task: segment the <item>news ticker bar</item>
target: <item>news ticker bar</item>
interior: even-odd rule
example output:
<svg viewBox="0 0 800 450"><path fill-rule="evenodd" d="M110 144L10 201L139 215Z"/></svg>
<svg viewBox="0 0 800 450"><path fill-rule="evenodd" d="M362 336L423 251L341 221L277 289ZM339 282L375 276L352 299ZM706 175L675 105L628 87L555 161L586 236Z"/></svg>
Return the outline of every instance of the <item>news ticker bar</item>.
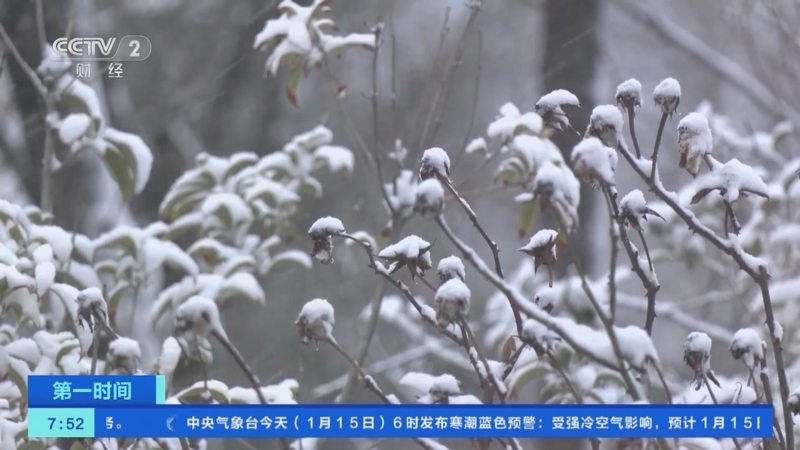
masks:
<svg viewBox="0 0 800 450"><path fill-rule="evenodd" d="M28 414L28 433L31 438L257 438L265 439L313 437L330 439L343 438L536 438L559 439L601 438L767 438L772 436L772 405L577 405L567 406L525 405L330 405L323 406L279 405L202 406L184 405L163 405L158 407L96 408L30 408Z"/></svg>
<svg viewBox="0 0 800 450"><path fill-rule="evenodd" d="M166 382L164 376L141 375L133 376L46 376L28 376L29 389L28 400L30 408L45 408L58 407L81 408L135 406L152 406L164 404L166 395Z"/></svg>

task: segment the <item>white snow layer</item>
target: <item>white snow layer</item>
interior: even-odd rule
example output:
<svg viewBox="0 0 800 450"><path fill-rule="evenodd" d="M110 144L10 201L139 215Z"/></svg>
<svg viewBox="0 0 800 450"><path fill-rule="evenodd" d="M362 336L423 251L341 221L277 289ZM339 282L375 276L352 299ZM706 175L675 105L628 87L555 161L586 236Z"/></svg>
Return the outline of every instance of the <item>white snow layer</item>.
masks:
<svg viewBox="0 0 800 450"><path fill-rule="evenodd" d="M730 343L729 349L736 360L741 358L747 367L752 369L755 368L757 362L764 360L766 347L766 343L764 342L756 331L750 328L744 328L737 331L734 335Z"/></svg>
<svg viewBox="0 0 800 450"><path fill-rule="evenodd" d="M464 282L457 278L454 278L449 280L437 289L435 296L435 300L438 302L454 303L460 303L467 308L469 307L471 295L471 291Z"/></svg>
<svg viewBox="0 0 800 450"><path fill-rule="evenodd" d="M328 216L316 220L309 229L308 234L313 238L320 238L334 234L345 233L345 229L342 222L337 218Z"/></svg>
<svg viewBox="0 0 800 450"><path fill-rule="evenodd" d="M393 258L399 256L408 259L414 260L420 257L423 250L430 248L430 243L415 235L409 235L398 242L388 246L380 251L378 256L384 258ZM424 254L428 254L427 250Z"/></svg>
<svg viewBox="0 0 800 450"><path fill-rule="evenodd" d="M595 179L604 185L615 186L615 175L618 159L616 150L605 145L600 139L594 137L590 137L581 141L573 148L571 156L574 171L576 175L581 176L587 179Z"/></svg>
<svg viewBox="0 0 800 450"><path fill-rule="evenodd" d="M558 232L551 229L543 229L540 230L532 236L527 244L519 249L521 251L531 251L544 248L550 246L553 256L555 256L555 245L554 245L558 238Z"/></svg>
<svg viewBox="0 0 800 450"><path fill-rule="evenodd" d="M443 275L451 277L456 276L463 281L465 280L465 267L461 259L456 256L450 256L440 260L437 267L437 272L440 276Z"/></svg>
<svg viewBox="0 0 800 450"><path fill-rule="evenodd" d="M703 161L704 156L712 153L713 145L713 137L706 117L693 111L686 116L677 125L679 151L681 159L680 167L685 167L690 174L696 175Z"/></svg>
<svg viewBox="0 0 800 450"><path fill-rule="evenodd" d="M741 162L737 159L733 158L721 166L715 166L711 172L705 175L698 180L695 187L697 192L712 190L720 190L720 193L725 201L732 203L738 200L742 192L755 194L764 197L768 197L769 188L766 184L753 168Z"/></svg>
<svg viewBox="0 0 800 450"><path fill-rule="evenodd" d="M618 104L622 106L627 106L629 103L633 106L642 106L641 97L642 85L637 79L631 78L619 84L616 91L615 98Z"/></svg>
<svg viewBox="0 0 800 450"><path fill-rule="evenodd" d="M526 131L531 134L538 135L542 129L542 120L540 116L532 112L521 114L518 108L510 102L503 105L500 109L499 114L494 122L490 123L487 129L487 136L491 139L509 140L522 131Z"/></svg>
<svg viewBox="0 0 800 450"><path fill-rule="evenodd" d="M690 332L684 344L684 351L697 352L703 354L710 354L712 343L711 339L705 332Z"/></svg>
<svg viewBox="0 0 800 450"><path fill-rule="evenodd" d="M626 213L634 215L640 215L644 213L647 207L644 195L640 189L634 189L623 197L620 202L620 208Z"/></svg>
<svg viewBox="0 0 800 450"><path fill-rule="evenodd" d="M427 170L432 171L445 180L449 179L450 161L448 154L442 148L434 147L424 151L421 160L422 170Z"/></svg>
<svg viewBox="0 0 800 450"><path fill-rule="evenodd" d="M334 307L326 300L317 298L306 303L303 307L300 313L300 317L307 321L309 323L319 321L333 325L335 320L334 315Z"/></svg>
<svg viewBox="0 0 800 450"><path fill-rule="evenodd" d="M595 136L602 140L605 145L616 149L618 144L624 142L622 133L624 124L624 120L621 112L615 105L598 105L593 110L591 114L588 129L589 127L590 134Z"/></svg>

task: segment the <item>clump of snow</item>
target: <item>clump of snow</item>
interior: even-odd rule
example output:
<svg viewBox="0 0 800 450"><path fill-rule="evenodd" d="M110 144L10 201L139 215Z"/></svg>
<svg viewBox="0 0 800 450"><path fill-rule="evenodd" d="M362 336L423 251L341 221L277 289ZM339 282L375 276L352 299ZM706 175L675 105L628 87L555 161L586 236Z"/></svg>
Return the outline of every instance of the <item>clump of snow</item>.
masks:
<svg viewBox="0 0 800 450"><path fill-rule="evenodd" d="M483 137L479 137L470 141L465 148L465 154L473 154L477 153L486 155L488 158L488 146L486 141Z"/></svg>
<svg viewBox="0 0 800 450"><path fill-rule="evenodd" d="M208 337L212 332L217 333L222 337L227 338L221 322L218 308L215 302L211 299L203 296L195 295L180 305L176 313L175 322L175 330L181 333L190 333L203 338Z"/></svg>
<svg viewBox="0 0 800 450"><path fill-rule="evenodd" d="M326 299L313 299L304 305L295 323L297 327L303 343L306 344L310 341L322 341L332 337L331 334L334 322L334 308Z"/></svg>
<svg viewBox="0 0 800 450"><path fill-rule="evenodd" d="M132 375L137 373L137 368L142 356L142 352L139 343L135 340L125 337L119 337L109 343L109 346L107 359L112 370L122 374Z"/></svg>
<svg viewBox="0 0 800 450"><path fill-rule="evenodd" d="M631 78L619 84L616 91L615 98L618 105L625 108L642 107L642 102L641 97L642 85L637 79Z"/></svg>
<svg viewBox="0 0 800 450"><path fill-rule="evenodd" d="M449 180L450 172L450 160L446 151L438 147L433 147L424 151L420 162L420 169L419 176L421 180L426 180L433 177L438 177L443 180Z"/></svg>
<svg viewBox="0 0 800 450"><path fill-rule="evenodd" d="M647 215L652 215L665 220L658 212L648 207L643 192L637 189L633 189L620 200L620 214L625 223L637 230L641 230L641 226L640 219L647 220Z"/></svg>
<svg viewBox="0 0 800 450"><path fill-rule="evenodd" d="M442 213L444 206L444 189L440 181L436 178L429 178L419 183L416 193L416 201L414 207L414 211L424 217L436 217Z"/></svg>
<svg viewBox="0 0 800 450"><path fill-rule="evenodd" d="M90 330L94 331L95 327L102 325L108 326L108 311L106 302L100 289L95 287L90 287L79 292L76 298L79 324L83 325L87 325Z"/></svg>
<svg viewBox="0 0 800 450"><path fill-rule="evenodd" d="M454 278L458 278L463 282L465 282L465 267L461 259L456 256L450 256L440 260L437 267L437 273L440 285Z"/></svg>
<svg viewBox="0 0 800 450"><path fill-rule="evenodd" d="M561 342L561 338L555 333L539 322L532 319L527 319L523 324L522 333L520 337L524 343L531 346L536 352L539 357L545 354L551 354L557 349Z"/></svg>
<svg viewBox="0 0 800 450"><path fill-rule="evenodd" d="M783 339L784 334L784 330L781 324L776 320L773 321L774 330L775 330L774 334L774 338L778 340L778 341L782 341Z"/></svg>
<svg viewBox="0 0 800 450"><path fill-rule="evenodd" d="M711 130L707 118L701 114L695 112L691 112L678 122L678 141L680 157L679 163L679 167L685 169L694 177L698 173L705 156L712 153L713 141Z"/></svg>
<svg viewBox="0 0 800 450"><path fill-rule="evenodd" d="M309 236L315 239L320 239L331 235L345 233L345 229L342 222L337 218L328 216L318 219L313 223L308 232Z"/></svg>
<svg viewBox="0 0 800 450"><path fill-rule="evenodd" d="M447 325L457 321L460 317L466 317L469 313L471 298L471 291L463 281L457 278L452 278L441 285L437 290L435 296L435 308L437 321L442 325Z"/></svg>
<svg viewBox="0 0 800 450"><path fill-rule="evenodd" d="M593 136L602 141L604 145L615 149L620 145L624 143L624 138L622 134L624 122L623 116L618 108L613 105L599 105L593 109L585 136Z"/></svg>
<svg viewBox="0 0 800 450"><path fill-rule="evenodd" d="M445 374L434 376L425 373L415 372L409 372L402 377L399 382L400 385L409 388L419 397L417 402L425 404L450 403L447 399L461 394L460 383L453 375Z"/></svg>
<svg viewBox="0 0 800 450"><path fill-rule="evenodd" d="M705 379L707 378L712 381L719 387L719 384L714 375L710 365L712 341L708 334L696 331L689 333L684 344L684 362L693 370L694 374L693 383L697 391L703 386Z"/></svg>
<svg viewBox="0 0 800 450"><path fill-rule="evenodd" d="M659 362L659 357L651 338L644 329L636 326L628 326L624 328L615 328L620 349L623 357L629 361L632 366L642 371L644 370L645 365L648 361Z"/></svg>
<svg viewBox="0 0 800 450"><path fill-rule="evenodd" d="M672 115L676 110L679 105L681 96L681 88L679 82L673 78L666 78L659 83L654 90L653 95L653 99L656 105L660 107L662 114Z"/></svg>
<svg viewBox="0 0 800 450"><path fill-rule="evenodd" d="M734 158L724 164L715 166L712 171L699 179L695 186L696 192L690 203L696 204L712 191L718 190L724 201L732 203L738 200L741 195L753 194L761 197L768 198L769 189L767 185L751 166L745 164Z"/></svg>
<svg viewBox="0 0 800 450"><path fill-rule="evenodd" d="M559 89L551 92L541 97L535 105L534 110L542 119L547 127L560 131L571 127L568 117L563 107L580 107L579 98L567 90Z"/></svg>
<svg viewBox="0 0 800 450"><path fill-rule="evenodd" d="M767 345L760 337L758 333L754 330L749 328L744 328L737 331L730 342L729 349L734 359L741 359L749 369L754 370L758 364L764 361Z"/></svg>
<svg viewBox="0 0 800 450"><path fill-rule="evenodd" d="M538 115L531 112L522 114L516 106L509 102L500 107L499 114L494 122L490 123L487 129L487 136L491 139L499 139L503 141L509 141L515 137L519 133L526 132L537 136L542 131L542 118Z"/></svg>
<svg viewBox="0 0 800 450"><path fill-rule="evenodd" d="M533 180L533 192L546 206L552 208L559 220L569 232L573 232L578 226L578 208L580 200L580 183L573 173L565 165L552 162L547 162L536 169L536 174Z"/></svg>
<svg viewBox="0 0 800 450"><path fill-rule="evenodd" d="M432 246L430 243L415 235L409 235L398 242L386 247L379 252L378 257L391 261L391 264L388 270L394 272L405 266L409 266L412 270L412 277L417 275L416 268L423 273L432 267L432 263L429 250Z"/></svg>
<svg viewBox="0 0 800 450"><path fill-rule="evenodd" d="M600 139L594 137L590 137L581 141L573 148L571 156L573 171L575 175L583 178L586 182L606 186L615 186L615 176L618 159L617 151L605 145Z"/></svg>

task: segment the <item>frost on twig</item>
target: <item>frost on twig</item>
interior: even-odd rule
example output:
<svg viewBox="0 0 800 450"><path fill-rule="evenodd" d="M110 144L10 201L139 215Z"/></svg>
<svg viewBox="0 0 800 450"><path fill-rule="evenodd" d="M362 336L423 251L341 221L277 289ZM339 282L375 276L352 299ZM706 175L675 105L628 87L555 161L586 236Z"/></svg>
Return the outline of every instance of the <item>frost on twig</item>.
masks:
<svg viewBox="0 0 800 450"><path fill-rule="evenodd" d="M471 294L470 290L464 282L457 278L453 278L442 284L437 290L434 299L437 322L443 327L459 321L459 318L468 316L471 304Z"/></svg>
<svg viewBox="0 0 800 450"><path fill-rule="evenodd" d="M534 106L534 112L538 114L542 119L544 125L558 131L563 131L566 129L572 129L567 112L571 109L580 107L579 98L567 90L559 89L551 92L541 97Z"/></svg>
<svg viewBox="0 0 800 450"><path fill-rule="evenodd" d="M696 204L712 191L718 190L724 201L730 204L736 202L740 196L746 196L752 194L768 199L769 188L753 168L734 158L723 164L714 166L711 172L698 179L695 186L696 192L691 200L691 204Z"/></svg>
<svg viewBox="0 0 800 450"><path fill-rule="evenodd" d="M580 177L586 182L594 186L614 186L616 183L615 177L618 158L616 150L607 146L599 139L595 137L590 137L581 141L573 148L571 156L573 171L576 176Z"/></svg>
<svg viewBox="0 0 800 450"><path fill-rule="evenodd" d="M688 335L684 345L684 362L693 370L694 376L692 382L694 385L695 390L701 390L706 379L710 380L720 388L720 384L713 372L710 365L712 341L710 337L705 333L701 332L692 332Z"/></svg>
<svg viewBox="0 0 800 450"><path fill-rule="evenodd" d="M441 148L435 147L424 150L420 163L419 177L423 181L433 177L438 177L445 182L449 182L450 172L450 160L446 151Z"/></svg>
<svg viewBox="0 0 800 450"><path fill-rule="evenodd" d="M617 150L618 145L624 145L623 129L624 121L623 117L619 109L613 105L599 105L593 109L586 132L584 137L596 137L605 145Z"/></svg>
<svg viewBox="0 0 800 450"><path fill-rule="evenodd" d="M757 332L750 328L744 328L737 331L730 342L729 349L733 358L737 360L742 360L746 367L751 371L755 370L757 366L761 369L766 368L766 362L765 357L767 349L767 343L762 340Z"/></svg>
<svg viewBox="0 0 800 450"><path fill-rule="evenodd" d="M623 197L620 202L620 218L624 224L631 226L636 231L641 232L642 230L640 219L647 221L648 214L654 216L666 221L663 217L654 210L647 206L643 193L639 189L634 189Z"/></svg>
<svg viewBox="0 0 800 450"><path fill-rule="evenodd" d="M96 328L100 327L109 328L107 304L102 292L97 287L91 287L79 292L76 299L78 315L78 325L88 327L90 331L94 332Z"/></svg>
<svg viewBox="0 0 800 450"><path fill-rule="evenodd" d="M340 219L332 217L324 217L315 221L309 229L308 234L313 240L312 248L310 255L323 264L327 265L333 263L333 255L332 257L333 247L332 236L345 233L345 229Z"/></svg>
<svg viewBox="0 0 800 450"><path fill-rule="evenodd" d="M616 91L615 100L618 105L626 109L633 110L637 107L641 107L642 105L641 93L642 89L641 83L637 79L631 78L619 84Z"/></svg>
<svg viewBox="0 0 800 450"><path fill-rule="evenodd" d="M681 95L681 87L677 80L673 78L666 78L659 83L654 90L653 95L654 103L661 109L662 114L672 116L676 111L680 103Z"/></svg>
<svg viewBox="0 0 800 450"><path fill-rule="evenodd" d="M543 229L534 234L526 245L517 250L533 258L534 262L534 273L537 273L539 267L543 265L548 267L549 281L549 287L553 286L553 278L552 267L557 261L557 252L558 232L551 229Z"/></svg>
<svg viewBox="0 0 800 450"><path fill-rule="evenodd" d="M428 178L417 185L416 198L414 209L420 216L427 218L434 218L442 213L444 206L444 189L438 178Z"/></svg>
<svg viewBox="0 0 800 450"><path fill-rule="evenodd" d="M325 341L332 337L331 333L334 322L334 308L326 299L313 299L304 305L295 323L303 344L307 344L311 341L317 343L321 341Z"/></svg>
<svg viewBox="0 0 800 450"><path fill-rule="evenodd" d="M412 280L415 281L417 276L424 276L426 271L432 268L432 263L429 251L432 247L432 244L415 235L410 235L396 243L388 246L380 251L380 253L376 256L391 263L387 270L390 274L396 272L404 267L408 267Z"/></svg>
<svg viewBox="0 0 800 450"><path fill-rule="evenodd" d="M711 130L708 121L704 115L695 112L692 112L679 121L677 129L678 131L678 143L680 156L679 163L679 167L685 169L691 176L696 177L698 173L705 156L711 154L713 141Z"/></svg>
<svg viewBox="0 0 800 450"><path fill-rule="evenodd" d="M440 260L437 266L437 273L440 286L450 280L456 278L465 283L465 267L461 259L456 256L450 256Z"/></svg>

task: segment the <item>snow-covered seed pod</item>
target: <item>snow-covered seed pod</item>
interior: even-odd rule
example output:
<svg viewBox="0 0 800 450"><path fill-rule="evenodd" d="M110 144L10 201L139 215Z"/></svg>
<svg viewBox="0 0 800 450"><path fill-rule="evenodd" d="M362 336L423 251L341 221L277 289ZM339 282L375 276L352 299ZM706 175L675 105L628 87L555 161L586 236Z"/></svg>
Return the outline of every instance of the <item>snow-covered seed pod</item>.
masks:
<svg viewBox="0 0 800 450"><path fill-rule="evenodd" d="M733 358L737 360L741 359L750 370L754 370L758 366L763 368L766 362L765 357L768 345L764 342L756 331L750 328L744 328L737 331L730 342L729 349Z"/></svg>
<svg viewBox="0 0 800 450"><path fill-rule="evenodd" d="M541 97L534 106L534 112L540 116L545 126L558 131L563 131L571 127L567 113L567 110L580 107L579 98L567 90L559 89L551 92Z"/></svg>
<svg viewBox="0 0 800 450"><path fill-rule="evenodd" d="M334 322L334 308L326 299L313 299L304 305L295 323L303 344L307 344L311 341L324 341L331 337L332 330Z"/></svg>
<svg viewBox="0 0 800 450"><path fill-rule="evenodd" d="M666 78L659 83L654 90L653 95L654 102L661 110L662 114L671 115L675 113L680 103L681 95L681 88L679 82L673 78Z"/></svg>
<svg viewBox="0 0 800 450"><path fill-rule="evenodd" d="M713 141L711 130L707 118L701 114L693 112L685 116L678 124L679 167L685 169L691 176L696 177L704 160L705 156L711 154Z"/></svg>
<svg viewBox="0 0 800 450"><path fill-rule="evenodd" d="M637 79L631 78L619 84L616 91L615 100L618 105L624 108L634 108L642 106L641 94L642 88L641 84Z"/></svg>
<svg viewBox="0 0 800 450"><path fill-rule="evenodd" d="M624 121L623 117L619 109L613 105L599 105L593 109L584 138L592 137L596 137L605 145L613 149L617 149L619 144L625 141L622 134Z"/></svg>
<svg viewBox="0 0 800 450"><path fill-rule="evenodd" d="M409 235L398 242L386 247L379 252L378 257L391 263L387 270L391 273L395 273L404 267L408 267L412 280L416 280L416 276L424 276L426 271L432 269L432 263L430 253L433 244L415 235Z"/></svg>
<svg viewBox="0 0 800 450"><path fill-rule="evenodd" d="M579 142L573 149L571 155L572 168L575 175L581 178L590 185L603 187L616 185L616 169L618 161L617 151L605 145L600 139L593 137L589 137Z"/></svg>
<svg viewBox="0 0 800 450"><path fill-rule="evenodd" d="M448 181L450 176L450 160L446 151L438 147L433 147L424 151L421 160L419 176L422 181L437 176L443 180Z"/></svg>
<svg viewBox="0 0 800 450"><path fill-rule="evenodd" d="M647 220L648 214L666 220L660 214L648 207L643 192L637 189L633 189L620 200L620 218L624 224L630 225L634 229L638 231L642 230L641 224L640 220Z"/></svg>
<svg viewBox="0 0 800 450"><path fill-rule="evenodd" d="M109 342L107 361L112 372L123 375L133 375L137 373L138 366L141 360L142 353L139 343L135 340L125 337L121 337Z"/></svg>
<svg viewBox="0 0 800 450"><path fill-rule="evenodd" d="M471 304L471 291L464 282L457 278L453 278L441 285L437 290L434 298L436 315L438 323L442 326L446 326L459 320L459 317L464 317L468 316Z"/></svg>
<svg viewBox="0 0 800 450"><path fill-rule="evenodd" d="M710 337L705 333L701 332L693 332L688 335L684 345L684 362L693 370L694 376L692 382L696 390L701 390L706 379L710 380L719 387L720 385L711 368L710 364L712 341Z"/></svg>
<svg viewBox="0 0 800 450"><path fill-rule="evenodd" d="M461 259L455 256L450 256L440 260L437 267L437 273L439 280L439 284L440 286L451 279L456 278L465 283L465 267Z"/></svg>
<svg viewBox="0 0 800 450"><path fill-rule="evenodd" d="M417 187L415 200L414 211L426 218L434 218L440 215L444 208L444 199L445 195L444 190L439 180L435 178L428 178L420 183Z"/></svg>
<svg viewBox="0 0 800 450"><path fill-rule="evenodd" d="M87 326L90 331L94 332L96 326L109 326L107 304L105 299L101 290L95 287L90 287L79 292L76 298L78 323L81 326Z"/></svg>

